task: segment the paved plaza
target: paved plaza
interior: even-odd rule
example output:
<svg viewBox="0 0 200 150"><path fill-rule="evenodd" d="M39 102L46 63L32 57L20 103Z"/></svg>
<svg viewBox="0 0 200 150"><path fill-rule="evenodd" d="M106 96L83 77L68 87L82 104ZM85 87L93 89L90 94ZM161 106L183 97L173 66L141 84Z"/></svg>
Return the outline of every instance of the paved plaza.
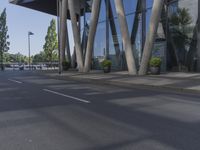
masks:
<svg viewBox="0 0 200 150"><path fill-rule="evenodd" d="M124 71L118 71L107 74L103 73L100 69L100 71L93 71L89 73L85 74L86 73L79 73L76 71L70 71L64 72L60 75L56 72L49 71L45 72L45 71L41 72L41 74L52 77L63 79L69 78L81 81L90 82L92 82L98 84L105 84L118 85L126 87L140 87L155 88L155 89L160 88L168 89L179 91L197 92L200 93L200 73L190 73L178 72L164 73L160 75L135 76L129 75L128 72Z"/></svg>

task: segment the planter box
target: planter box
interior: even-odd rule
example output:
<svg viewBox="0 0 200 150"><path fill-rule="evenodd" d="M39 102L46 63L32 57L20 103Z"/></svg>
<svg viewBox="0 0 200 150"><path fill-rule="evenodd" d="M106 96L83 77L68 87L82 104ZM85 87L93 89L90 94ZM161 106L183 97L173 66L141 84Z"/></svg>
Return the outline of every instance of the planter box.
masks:
<svg viewBox="0 0 200 150"><path fill-rule="evenodd" d="M111 71L111 66L107 66L109 67L103 67L104 74L105 73L110 73Z"/></svg>
<svg viewBox="0 0 200 150"><path fill-rule="evenodd" d="M150 67L150 71L152 75L159 75L160 73L160 67Z"/></svg>

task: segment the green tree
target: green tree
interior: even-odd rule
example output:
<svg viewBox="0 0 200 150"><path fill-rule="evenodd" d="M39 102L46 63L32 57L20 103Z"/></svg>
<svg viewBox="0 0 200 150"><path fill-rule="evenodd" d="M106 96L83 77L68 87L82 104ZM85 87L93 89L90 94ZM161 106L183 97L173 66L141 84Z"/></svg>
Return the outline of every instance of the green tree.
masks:
<svg viewBox="0 0 200 150"><path fill-rule="evenodd" d="M57 50L53 52L52 59L53 62L58 62L58 50Z"/></svg>
<svg viewBox="0 0 200 150"><path fill-rule="evenodd" d="M188 52L187 47L190 47L190 44L192 40L191 34L193 30L194 27L191 26L192 22L192 18L190 14L188 9L184 8L180 8L175 12L173 13L169 20L170 26L170 32L172 33L172 37L173 41L175 41L174 45L174 49L176 57L176 59L179 70L180 71L182 70L182 66L186 66Z"/></svg>
<svg viewBox="0 0 200 150"><path fill-rule="evenodd" d="M58 49L57 33L56 32L56 23L55 19L52 19L50 23L50 26L48 28L47 34L45 38L45 43L43 47L47 61L51 62L51 65L56 52Z"/></svg>
<svg viewBox="0 0 200 150"><path fill-rule="evenodd" d="M26 63L26 56L25 56L20 53L12 54L5 52L3 58L4 56L4 63L8 64L11 63L21 63L19 64L23 63Z"/></svg>
<svg viewBox="0 0 200 150"><path fill-rule="evenodd" d="M7 19L6 9L4 9L0 16L0 55L1 67L2 71L4 68L3 64L4 58L3 60L4 52L7 52L9 49L9 45L11 44L7 41L9 37L10 36L6 33L8 32L7 22L6 17Z"/></svg>
<svg viewBox="0 0 200 150"><path fill-rule="evenodd" d="M45 62L46 60L45 53L44 52L40 52L40 53L33 56L33 62L36 63L41 62Z"/></svg>

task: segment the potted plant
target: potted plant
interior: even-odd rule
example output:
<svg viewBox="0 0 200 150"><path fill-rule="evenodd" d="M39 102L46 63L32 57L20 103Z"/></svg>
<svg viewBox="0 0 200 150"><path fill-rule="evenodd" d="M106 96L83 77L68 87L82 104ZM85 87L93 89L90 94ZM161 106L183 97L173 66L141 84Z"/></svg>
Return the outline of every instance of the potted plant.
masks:
<svg viewBox="0 0 200 150"><path fill-rule="evenodd" d="M70 68L70 63L67 61L63 61L62 64L63 70L66 71Z"/></svg>
<svg viewBox="0 0 200 150"><path fill-rule="evenodd" d="M149 62L151 74L155 75L159 75L160 73L161 59L162 58L157 57L153 57L149 60L151 61Z"/></svg>
<svg viewBox="0 0 200 150"><path fill-rule="evenodd" d="M106 59L102 61L101 64L101 65L103 69L104 73L108 73L112 70L111 69L112 62L109 60Z"/></svg>

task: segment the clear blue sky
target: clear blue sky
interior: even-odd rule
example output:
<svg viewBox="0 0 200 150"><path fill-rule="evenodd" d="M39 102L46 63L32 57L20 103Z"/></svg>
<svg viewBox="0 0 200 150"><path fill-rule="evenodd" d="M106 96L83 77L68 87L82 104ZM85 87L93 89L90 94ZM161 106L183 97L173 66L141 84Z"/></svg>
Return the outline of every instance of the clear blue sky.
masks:
<svg viewBox="0 0 200 150"><path fill-rule="evenodd" d="M38 53L43 50L42 46L43 47L47 30L48 27L52 18L53 18L57 19L53 16L26 8L14 5L8 3L8 0L0 0L0 13L5 7L7 10L7 21L8 29L9 29L8 33L10 37L9 41L11 43L9 52L12 53L17 53L19 52L25 55L28 55L28 44L27 35L28 31L32 31L34 34L31 38L31 53L32 55Z"/></svg>

